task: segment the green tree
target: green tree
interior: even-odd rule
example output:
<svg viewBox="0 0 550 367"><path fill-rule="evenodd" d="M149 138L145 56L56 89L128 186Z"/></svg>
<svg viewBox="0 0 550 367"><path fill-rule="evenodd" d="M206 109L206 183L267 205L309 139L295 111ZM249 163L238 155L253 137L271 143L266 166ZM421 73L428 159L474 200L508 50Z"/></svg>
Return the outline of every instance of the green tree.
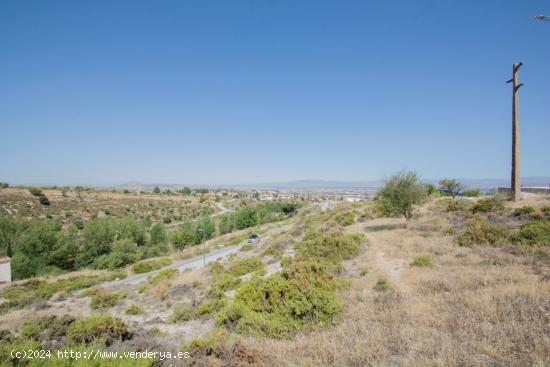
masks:
<svg viewBox="0 0 550 367"><path fill-rule="evenodd" d="M461 193L460 192L464 189L464 187L460 182L455 179L450 179L444 178L439 181L440 189L445 192L453 198L454 198Z"/></svg>
<svg viewBox="0 0 550 367"><path fill-rule="evenodd" d="M254 208L245 208L240 210L235 214L236 216L235 220L237 229L242 229L252 227L256 225L257 223L257 214Z"/></svg>
<svg viewBox="0 0 550 367"><path fill-rule="evenodd" d="M160 188L157 186L155 186L153 190L153 193L158 194L162 193L161 192Z"/></svg>
<svg viewBox="0 0 550 367"><path fill-rule="evenodd" d="M99 219L95 218L88 221L85 225L81 235L81 249L77 256L77 262L79 266L84 266L92 264L96 257L109 253L111 248L110 246L115 239L117 234L117 230L116 225L113 219L108 218Z"/></svg>
<svg viewBox="0 0 550 367"><path fill-rule="evenodd" d="M61 226L58 222L52 221L33 221L25 232L17 239L17 243L14 250L14 255L12 259L12 272L15 279L20 279L40 275L47 266L53 265L49 260L49 255L57 249L59 241Z"/></svg>
<svg viewBox="0 0 550 367"><path fill-rule="evenodd" d="M188 246L196 245L198 239L195 232L189 228L183 228L172 235L171 241L175 249L181 250Z"/></svg>
<svg viewBox="0 0 550 367"><path fill-rule="evenodd" d="M132 264L142 259L143 253L139 246L131 239L127 238L116 241L112 244L110 253L101 256L96 259L95 262L96 267L102 269L115 269L127 265Z"/></svg>
<svg viewBox="0 0 550 367"><path fill-rule="evenodd" d="M126 217L121 219L116 223L117 231L117 239L129 239L133 240L136 244L143 247L146 243L145 225L140 221L132 217Z"/></svg>
<svg viewBox="0 0 550 367"><path fill-rule="evenodd" d="M231 214L226 214L222 215L218 226L220 234L224 234L233 232L235 229L235 225L236 221L235 218L235 214L229 213Z"/></svg>
<svg viewBox="0 0 550 367"><path fill-rule="evenodd" d="M166 242L167 240L167 236L164 224L158 223L152 227L150 232L151 242L152 245L158 245Z"/></svg>
<svg viewBox="0 0 550 367"><path fill-rule="evenodd" d="M215 225L211 218L206 214L203 214L199 220L197 222L195 226L195 229L200 240L199 243L203 238L202 233L199 233L199 229L204 229L204 236L207 240L213 237L215 233Z"/></svg>
<svg viewBox="0 0 550 367"><path fill-rule="evenodd" d="M18 238L24 230L25 231L28 227L28 222L8 216L0 216L0 256L7 256L12 257L15 246Z"/></svg>
<svg viewBox="0 0 550 367"><path fill-rule="evenodd" d="M392 176L385 181L384 185L379 191L376 196L377 204L377 209L385 215L392 216L404 216L406 220L411 219L414 213L415 206L421 203L425 200L427 194L424 186L419 182L419 178L415 172L407 171L402 171Z"/></svg>

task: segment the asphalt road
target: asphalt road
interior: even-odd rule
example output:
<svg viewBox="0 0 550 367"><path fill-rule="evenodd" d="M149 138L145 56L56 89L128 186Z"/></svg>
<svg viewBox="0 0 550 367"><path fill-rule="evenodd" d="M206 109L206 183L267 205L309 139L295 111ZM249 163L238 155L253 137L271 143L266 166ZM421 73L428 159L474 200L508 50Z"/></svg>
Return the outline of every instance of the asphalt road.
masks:
<svg viewBox="0 0 550 367"><path fill-rule="evenodd" d="M176 268L180 273L187 269L197 269L204 266L204 261L207 265L210 261L214 261L221 257L224 257L232 253L239 251L240 245L235 246L230 246L219 249L206 254L205 260L202 255L176 262L166 266L161 269L146 273L130 275L127 278L103 283L102 286L109 288L116 288L120 286L138 285L139 284L146 281L149 277L156 274L162 270Z"/></svg>

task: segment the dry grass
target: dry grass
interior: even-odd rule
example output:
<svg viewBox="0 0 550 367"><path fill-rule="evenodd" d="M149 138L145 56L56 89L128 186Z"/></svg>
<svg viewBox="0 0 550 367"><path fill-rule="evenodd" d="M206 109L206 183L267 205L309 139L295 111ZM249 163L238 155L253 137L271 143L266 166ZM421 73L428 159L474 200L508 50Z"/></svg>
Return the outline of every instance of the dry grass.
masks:
<svg viewBox="0 0 550 367"><path fill-rule="evenodd" d="M445 230L454 218L424 210L419 219L405 227L401 219L374 219L345 228L350 232L365 231L369 239L369 248L359 257L346 264L346 270L353 278L351 287L341 293L346 307L340 324L334 327L299 335L292 340L258 340L255 345L266 357L266 364L270 366L353 366L380 365L407 366L411 365L464 366L504 365L509 366L548 365L550 353L550 284L547 277L548 267L528 254L504 248L481 247L463 248L457 246ZM433 267L412 267L407 264L417 255L429 255L433 260ZM377 292L372 289L380 277L387 277L391 288L385 292ZM360 272L365 266L370 270L366 275Z"/></svg>

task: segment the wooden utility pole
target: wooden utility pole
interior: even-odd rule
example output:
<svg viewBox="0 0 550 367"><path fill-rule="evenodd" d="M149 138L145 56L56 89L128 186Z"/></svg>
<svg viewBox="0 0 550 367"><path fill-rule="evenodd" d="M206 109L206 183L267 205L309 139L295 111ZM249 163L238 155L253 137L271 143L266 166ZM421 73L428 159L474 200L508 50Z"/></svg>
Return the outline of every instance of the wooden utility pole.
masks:
<svg viewBox="0 0 550 367"><path fill-rule="evenodd" d="M520 137L519 124L519 90L523 85L523 83L518 83L518 70L524 64L521 62L513 64L513 78L507 81L507 83L512 83L513 87L512 128L512 158L511 181L511 201L517 201L521 199L521 189L520 166L520 148L519 141Z"/></svg>

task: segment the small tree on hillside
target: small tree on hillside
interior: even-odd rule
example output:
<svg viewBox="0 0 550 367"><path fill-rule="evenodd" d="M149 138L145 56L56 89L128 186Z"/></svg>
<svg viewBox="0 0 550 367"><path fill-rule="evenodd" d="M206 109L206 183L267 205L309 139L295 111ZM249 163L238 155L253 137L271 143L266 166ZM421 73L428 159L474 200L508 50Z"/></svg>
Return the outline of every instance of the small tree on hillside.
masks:
<svg viewBox="0 0 550 367"><path fill-rule="evenodd" d="M402 171L392 176L385 181L384 185L379 191L376 196L377 204L377 209L385 215L390 216L404 216L406 220L411 219L414 213L415 206L421 204L425 199L427 195L425 186L419 182L419 179L416 173L411 171Z"/></svg>
<svg viewBox="0 0 550 367"><path fill-rule="evenodd" d="M160 194L161 191L159 187L157 186L155 186L153 190L153 193L158 194Z"/></svg>
<svg viewBox="0 0 550 367"><path fill-rule="evenodd" d="M443 192L444 191L450 195L453 199L464 189L463 185L458 181L455 179L450 179L444 178L439 181L440 188Z"/></svg>

